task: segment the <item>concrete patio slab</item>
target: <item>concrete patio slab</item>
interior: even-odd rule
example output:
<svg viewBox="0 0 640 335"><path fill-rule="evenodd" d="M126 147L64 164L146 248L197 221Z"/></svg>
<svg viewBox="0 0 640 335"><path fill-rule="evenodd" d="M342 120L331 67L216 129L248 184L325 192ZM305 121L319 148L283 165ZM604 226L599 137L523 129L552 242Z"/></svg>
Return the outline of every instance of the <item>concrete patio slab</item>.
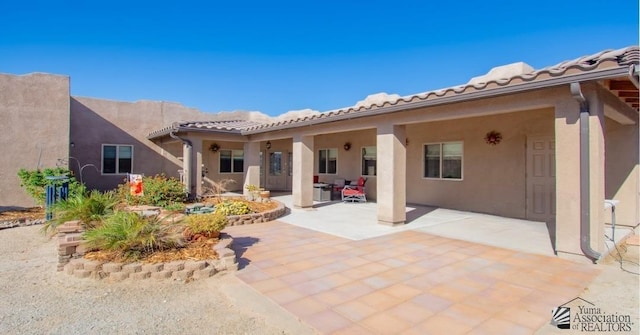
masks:
<svg viewBox="0 0 640 335"><path fill-rule="evenodd" d="M497 216L418 205L408 205L406 209L407 217L407 224L392 227L379 224L376 217L377 213L376 203L372 202L362 203L344 203L340 201L320 202L315 202L313 208L293 208L291 194L278 194L274 198L283 203L291 210L286 216L279 218L281 222L353 240L362 240L412 230L417 230L436 235L544 255L554 255L553 246L545 223L501 217Z"/></svg>

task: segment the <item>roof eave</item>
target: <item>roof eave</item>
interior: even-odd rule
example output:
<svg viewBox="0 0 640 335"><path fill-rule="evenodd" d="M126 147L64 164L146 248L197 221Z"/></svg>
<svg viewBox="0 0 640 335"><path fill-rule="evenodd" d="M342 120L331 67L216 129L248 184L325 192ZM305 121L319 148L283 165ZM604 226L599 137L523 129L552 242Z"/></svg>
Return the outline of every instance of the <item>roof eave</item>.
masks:
<svg viewBox="0 0 640 335"><path fill-rule="evenodd" d="M421 108L474 100L540 89L560 86L576 82L582 82L614 78L627 75L629 71L629 67L624 66L586 72L573 75L567 75L554 78L533 81L521 84L501 87L493 89L481 90L469 93L456 94L451 96L441 97L396 105L381 107L365 112L353 112L319 119L315 119L253 130L242 131L241 135L251 135L306 126L333 122L338 121L379 115Z"/></svg>

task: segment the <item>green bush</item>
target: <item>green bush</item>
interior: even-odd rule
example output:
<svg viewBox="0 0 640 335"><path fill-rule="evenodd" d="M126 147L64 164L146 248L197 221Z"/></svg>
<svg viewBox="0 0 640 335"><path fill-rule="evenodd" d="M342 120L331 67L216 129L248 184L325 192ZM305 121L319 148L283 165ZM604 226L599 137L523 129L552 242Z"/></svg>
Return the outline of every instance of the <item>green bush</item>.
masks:
<svg viewBox="0 0 640 335"><path fill-rule="evenodd" d="M145 218L138 214L133 212L117 212L106 219L102 225L89 230L83 234L89 248L114 252L119 255L131 260L135 260L153 252L182 246L184 243L180 234L174 229L175 225L167 224L156 218Z"/></svg>
<svg viewBox="0 0 640 335"><path fill-rule="evenodd" d="M24 188L29 195L34 199L37 205L41 206L45 204L46 192L46 186L61 182L57 181L47 180L46 177L51 176L69 176L69 197L73 197L79 195L83 195L85 192L85 187L77 181L70 170L65 168L57 167L55 168L46 168L43 170L27 170L23 168L18 171L18 176L20 180L20 186Z"/></svg>
<svg viewBox="0 0 640 335"><path fill-rule="evenodd" d="M119 185L117 193L122 201L130 205L147 205L165 207L171 207L178 203L182 203L185 199L186 195L183 184L177 178L168 178L163 174L150 177L143 177L143 196L131 196L128 182Z"/></svg>
<svg viewBox="0 0 640 335"><path fill-rule="evenodd" d="M215 213L219 213L225 216L234 215L239 215L248 214L252 212L252 211L248 204L240 201L226 201L216 205Z"/></svg>
<svg viewBox="0 0 640 335"><path fill-rule="evenodd" d="M207 235L212 233L219 232L224 229L228 222L227 217L221 213L217 212L216 213L206 214L196 214L188 215L185 220L187 226L193 234L205 234Z"/></svg>
<svg viewBox="0 0 640 335"><path fill-rule="evenodd" d="M46 222L43 227L44 232L53 232L57 226L71 220L81 220L84 228L91 228L99 224L107 215L111 214L118 201L116 194L112 190L104 193L93 189L88 195L80 194L76 194L56 203L52 207L53 215L53 219Z"/></svg>

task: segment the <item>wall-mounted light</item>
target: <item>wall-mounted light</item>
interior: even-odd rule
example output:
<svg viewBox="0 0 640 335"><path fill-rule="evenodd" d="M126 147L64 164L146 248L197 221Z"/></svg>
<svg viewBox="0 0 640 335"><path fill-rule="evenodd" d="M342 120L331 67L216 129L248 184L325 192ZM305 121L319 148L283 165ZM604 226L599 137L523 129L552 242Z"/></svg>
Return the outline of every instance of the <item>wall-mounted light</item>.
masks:
<svg viewBox="0 0 640 335"><path fill-rule="evenodd" d="M267 141L265 145L266 147L266 149L270 149L271 147L271 142L269 141Z"/></svg>
<svg viewBox="0 0 640 335"><path fill-rule="evenodd" d="M75 147L75 143L74 142L70 142L70 147L73 148Z"/></svg>
<svg viewBox="0 0 640 335"><path fill-rule="evenodd" d="M351 143L350 142L346 142L343 147L345 151L349 151L351 147Z"/></svg>
<svg viewBox="0 0 640 335"><path fill-rule="evenodd" d="M218 144L216 143L212 144L209 148L209 150L213 152L217 152L220 148Z"/></svg>
<svg viewBox="0 0 640 335"><path fill-rule="evenodd" d="M408 146L409 144L409 139L407 138L405 138L405 146Z"/></svg>

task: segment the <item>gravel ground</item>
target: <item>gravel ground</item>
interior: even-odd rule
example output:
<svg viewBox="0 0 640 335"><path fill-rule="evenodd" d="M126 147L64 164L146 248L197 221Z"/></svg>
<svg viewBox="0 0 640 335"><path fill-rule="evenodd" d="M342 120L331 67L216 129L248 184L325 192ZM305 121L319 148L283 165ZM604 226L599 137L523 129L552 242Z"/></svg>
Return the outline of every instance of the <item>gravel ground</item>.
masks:
<svg viewBox="0 0 640 335"><path fill-rule="evenodd" d="M116 283L77 278L56 271L57 256L54 241L42 235L39 226L31 226L0 230L0 254L4 257L0 261L0 334L313 334L312 330L292 317L277 306L265 301L231 274L221 274L208 279L189 282L148 280L142 282L126 281Z"/></svg>

